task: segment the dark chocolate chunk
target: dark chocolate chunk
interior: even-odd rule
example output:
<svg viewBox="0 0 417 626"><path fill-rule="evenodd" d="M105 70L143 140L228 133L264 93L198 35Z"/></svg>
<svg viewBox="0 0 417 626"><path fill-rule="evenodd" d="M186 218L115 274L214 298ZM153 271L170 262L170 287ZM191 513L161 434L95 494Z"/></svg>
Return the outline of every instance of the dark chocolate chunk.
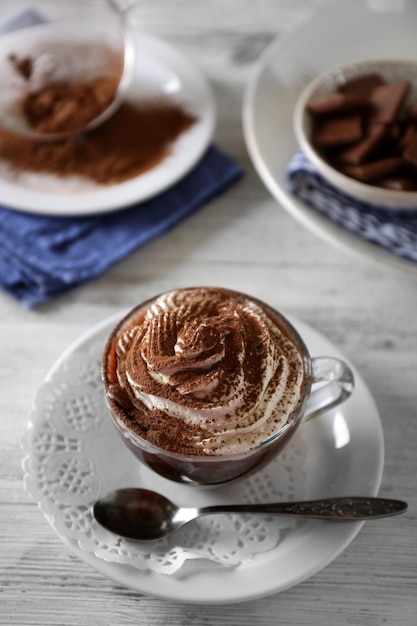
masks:
<svg viewBox="0 0 417 626"><path fill-rule="evenodd" d="M405 160L413 169L417 170L417 134L415 133L413 138L410 142L406 149L403 153L403 156Z"/></svg>
<svg viewBox="0 0 417 626"><path fill-rule="evenodd" d="M397 82L388 84L375 88L372 92L369 99L372 105L372 110L369 115L368 119L372 122L387 123L393 123L397 118L399 112L405 100L410 88L410 81L399 81Z"/></svg>
<svg viewBox="0 0 417 626"><path fill-rule="evenodd" d="M366 135L363 139L332 155L332 160L339 163L344 163L354 165L359 165L370 159L375 150L385 142L389 136L389 134L385 125L381 125L371 125Z"/></svg>
<svg viewBox="0 0 417 626"><path fill-rule="evenodd" d="M410 111L409 112L410 118L411 118L415 121L417 121L417 103L414 104L414 105L410 107Z"/></svg>
<svg viewBox="0 0 417 626"><path fill-rule="evenodd" d="M366 110L370 105L367 99L359 96L346 94L336 92L326 96L320 97L308 102L306 107L309 112L315 115L338 114Z"/></svg>
<svg viewBox="0 0 417 626"><path fill-rule="evenodd" d="M340 86L339 91L346 94L353 94L367 98L373 90L377 87L385 84L385 82L381 75L377 73L369 73L371 74L362 75L348 80L345 84Z"/></svg>
<svg viewBox="0 0 417 626"><path fill-rule="evenodd" d="M363 133L362 128L362 117L359 115L349 115L349 116L318 118L313 127L313 135L312 139L315 146L322 149L326 149L344 145L355 142L362 138Z"/></svg>
<svg viewBox="0 0 417 626"><path fill-rule="evenodd" d="M341 172L359 181L367 183L375 180L385 178L400 171L404 164L404 160L400 157L391 157L360 165L344 166L339 168Z"/></svg>
<svg viewBox="0 0 417 626"><path fill-rule="evenodd" d="M403 154L412 143L417 137L417 125L412 122L407 122L404 126L400 135L395 145L395 149L399 154Z"/></svg>

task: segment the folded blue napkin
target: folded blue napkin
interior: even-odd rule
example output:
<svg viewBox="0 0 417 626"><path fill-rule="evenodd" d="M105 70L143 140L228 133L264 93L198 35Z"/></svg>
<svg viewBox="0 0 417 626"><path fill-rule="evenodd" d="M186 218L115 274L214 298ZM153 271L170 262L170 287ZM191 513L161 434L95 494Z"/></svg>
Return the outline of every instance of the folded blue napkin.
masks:
<svg viewBox="0 0 417 626"><path fill-rule="evenodd" d="M288 184L292 193L336 224L344 228L358 237L378 245L391 253L410 260L417 261L417 205L415 210L392 210L382 207L376 207L368 203L359 201L335 188L320 176L304 154L300 151L294 155L288 166L287 173Z"/></svg>
<svg viewBox="0 0 417 626"><path fill-rule="evenodd" d="M97 276L140 246L165 232L240 178L243 172L241 166L215 146L211 146L192 172L171 188L154 198L123 210L91 217L64 218L33 215L0 207L0 286L28 308L48 301Z"/></svg>

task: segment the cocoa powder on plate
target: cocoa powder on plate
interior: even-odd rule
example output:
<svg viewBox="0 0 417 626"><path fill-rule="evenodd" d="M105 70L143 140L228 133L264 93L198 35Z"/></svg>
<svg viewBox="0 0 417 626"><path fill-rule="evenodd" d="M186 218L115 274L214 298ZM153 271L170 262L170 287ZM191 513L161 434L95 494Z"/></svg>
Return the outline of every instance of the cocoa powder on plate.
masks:
<svg viewBox="0 0 417 626"><path fill-rule="evenodd" d="M91 132L61 141L47 142L33 141L0 129L0 159L18 172L23 171L57 175L61 177L82 176L101 184L118 183L139 175L151 169L161 162L168 154L174 141L196 122L196 118L178 103L162 99L140 103L124 102L109 120ZM42 93L38 93L36 98L32 93L21 103L29 119L33 112L30 107L36 104L39 113L39 100L42 104ZM50 108L49 115L50 129L54 124L54 116L62 115L62 108ZM47 108L40 114L41 124L48 124L48 112ZM50 101L52 85L43 88L49 91ZM78 92L84 97L86 92L78 87ZM76 114L76 108L72 107L72 114ZM44 105L49 100L45 95ZM55 87L62 90L62 84ZM84 115L80 109L80 116Z"/></svg>

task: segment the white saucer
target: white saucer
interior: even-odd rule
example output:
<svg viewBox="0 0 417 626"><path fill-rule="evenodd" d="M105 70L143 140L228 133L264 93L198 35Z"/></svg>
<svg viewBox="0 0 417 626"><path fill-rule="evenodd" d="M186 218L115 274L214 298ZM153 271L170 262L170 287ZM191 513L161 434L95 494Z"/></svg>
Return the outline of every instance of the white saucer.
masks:
<svg viewBox="0 0 417 626"><path fill-rule="evenodd" d="M172 147L172 153L150 171L122 183L110 185L98 185L82 178L66 178L25 172L17 175L11 172L2 164L0 168L0 196L9 208L45 215L64 216L88 215L121 209L138 202L144 201L165 190L186 175L200 159L208 147L213 135L216 117L215 101L209 84L198 68L172 46L148 34L137 32L137 58L134 82L131 90L133 94L164 95L184 105L198 120L190 129L182 134Z"/></svg>
<svg viewBox="0 0 417 626"><path fill-rule="evenodd" d="M332 222L291 194L286 181L286 169L291 158L297 150L297 144L293 129L293 117L296 101L303 88L314 77L332 68L363 60L384 59L416 60L415 27L417 23L417 2L392 2L360 0L353 2L332 1L322 3L319 8L284 34L278 36L263 54L246 88L243 105L243 126L246 143L253 163L265 185L280 204L302 224L324 239L349 251L401 269L417 272L417 264L394 255L380 247L355 236Z"/></svg>
<svg viewBox="0 0 417 626"><path fill-rule="evenodd" d="M347 547L360 530L362 523L329 523L311 520L286 529L278 544L234 568L225 567L207 568L194 560L191 575L167 575L132 565L135 561L120 563L103 556L98 548L86 549L95 531L90 522L85 525L87 507L76 504L75 537L69 540L67 529L70 521L65 511L67 492L58 506L56 495L59 491L59 461L63 457L67 466L82 460L81 469L86 477L86 489L91 489L90 498L98 497L94 490L105 477L96 473L97 447L106 460L102 470L103 474L119 474L116 480L138 484L159 490L176 500L183 489L201 505L213 494L210 490L178 485L155 475L149 470L144 470L138 461L125 450L111 426L107 429L106 411L100 405L84 401L86 396L80 398L88 383L101 392L98 372L104 342L120 314L103 322L84 335L64 353L51 370L37 394L30 418L29 427L23 439L25 485L60 538L84 561L109 578L138 592L178 602L215 605L246 601L280 592L301 582L325 567ZM383 468L384 447L382 428L377 408L365 382L355 369L356 388L352 397L338 409L303 425L292 439L301 438L303 452L302 493L306 499L337 495L377 495ZM57 433L53 427L63 421L59 411L53 409L53 403L65 387L77 413L84 408L88 417L76 432L73 422ZM331 343L313 329L296 320L292 320L306 341L312 356L326 354L344 358ZM77 386L68 381L71 358L75 355L84 383ZM97 437L91 426L99 423L101 437ZM71 490L75 475L70 475ZM57 520L63 517L61 528ZM49 484L45 490L43 481ZM266 468L259 473L272 470Z"/></svg>

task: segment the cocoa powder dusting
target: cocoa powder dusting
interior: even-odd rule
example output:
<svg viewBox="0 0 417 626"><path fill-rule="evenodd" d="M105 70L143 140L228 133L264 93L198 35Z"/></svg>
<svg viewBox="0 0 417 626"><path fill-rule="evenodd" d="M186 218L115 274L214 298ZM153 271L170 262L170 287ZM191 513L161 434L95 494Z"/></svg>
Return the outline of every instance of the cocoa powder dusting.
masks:
<svg viewBox="0 0 417 626"><path fill-rule="evenodd" d="M88 178L100 184L118 183L144 173L159 164L169 153L171 145L180 135L194 124L196 119L178 104L162 100L139 103L124 102L109 120L91 132L61 141L49 142L35 142L0 129L0 159L16 170L57 175L61 177L79 176ZM52 132L80 127L106 107L114 93L114 83L105 79L98 79L90 84L78 84L71 87L61 84L49 85L39 92L28 95L21 104L32 127L43 132Z"/></svg>

